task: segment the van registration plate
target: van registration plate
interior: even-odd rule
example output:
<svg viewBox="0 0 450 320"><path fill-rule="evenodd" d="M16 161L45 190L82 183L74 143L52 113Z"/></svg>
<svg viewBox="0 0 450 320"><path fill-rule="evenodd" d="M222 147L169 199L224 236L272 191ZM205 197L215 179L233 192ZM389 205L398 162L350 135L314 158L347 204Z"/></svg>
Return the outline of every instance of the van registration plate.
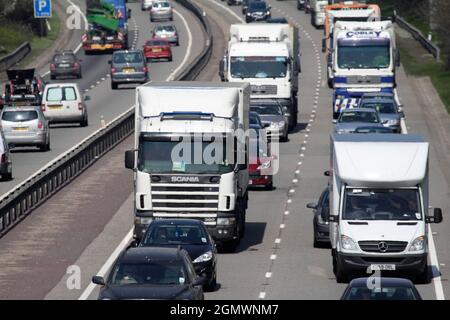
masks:
<svg viewBox="0 0 450 320"><path fill-rule="evenodd" d="M395 264L371 264L370 267L371 271L395 271L396 269L396 268Z"/></svg>

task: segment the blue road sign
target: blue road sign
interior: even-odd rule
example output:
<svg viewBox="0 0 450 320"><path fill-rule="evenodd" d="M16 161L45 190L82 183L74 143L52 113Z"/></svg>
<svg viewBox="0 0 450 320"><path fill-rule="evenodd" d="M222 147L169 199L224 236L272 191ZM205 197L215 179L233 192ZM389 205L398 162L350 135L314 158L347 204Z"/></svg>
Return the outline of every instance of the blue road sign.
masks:
<svg viewBox="0 0 450 320"><path fill-rule="evenodd" d="M51 18L52 14L51 0L34 0L34 12L35 18Z"/></svg>

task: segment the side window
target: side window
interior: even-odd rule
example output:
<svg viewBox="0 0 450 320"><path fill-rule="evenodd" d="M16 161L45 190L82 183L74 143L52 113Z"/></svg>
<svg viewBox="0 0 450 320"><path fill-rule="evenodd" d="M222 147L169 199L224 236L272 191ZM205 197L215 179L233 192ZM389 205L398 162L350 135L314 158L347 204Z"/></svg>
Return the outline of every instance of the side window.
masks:
<svg viewBox="0 0 450 320"><path fill-rule="evenodd" d="M64 91L65 95L65 100L68 101L72 101L77 100L77 96L74 88L72 87L66 87Z"/></svg>
<svg viewBox="0 0 450 320"><path fill-rule="evenodd" d="M324 195L323 199L322 200L322 207L327 208L329 207L329 192L327 191Z"/></svg>

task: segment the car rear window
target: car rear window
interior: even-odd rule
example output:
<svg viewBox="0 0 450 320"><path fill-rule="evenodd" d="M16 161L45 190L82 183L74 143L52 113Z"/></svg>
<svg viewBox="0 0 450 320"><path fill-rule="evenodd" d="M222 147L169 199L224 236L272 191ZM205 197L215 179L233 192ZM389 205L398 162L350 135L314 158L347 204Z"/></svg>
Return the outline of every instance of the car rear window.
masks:
<svg viewBox="0 0 450 320"><path fill-rule="evenodd" d="M165 41L155 40L151 40L153 41L147 41L146 45L149 46L162 46L167 45L167 42Z"/></svg>
<svg viewBox="0 0 450 320"><path fill-rule="evenodd" d="M57 55L54 57L54 61L58 63L61 62L73 62L74 60L74 56L72 55Z"/></svg>
<svg viewBox="0 0 450 320"><path fill-rule="evenodd" d="M77 96L74 87L62 87L64 88L58 87L54 87L56 88L49 88L47 92L47 101L72 101L77 100Z"/></svg>
<svg viewBox="0 0 450 320"><path fill-rule="evenodd" d="M140 53L136 52L134 53L119 53L114 55L113 62L118 64L129 63L142 63L143 61L143 57Z"/></svg>
<svg viewBox="0 0 450 320"><path fill-rule="evenodd" d="M154 5L155 8L166 8L170 7L170 4L167 2L156 2Z"/></svg>
<svg viewBox="0 0 450 320"><path fill-rule="evenodd" d="M168 26L159 26L156 28L156 32L165 32L163 31L170 32L174 32L175 30L176 29L172 26L170 25Z"/></svg>
<svg viewBox="0 0 450 320"><path fill-rule="evenodd" d="M3 112L2 116L2 120L7 121L14 122L18 122L29 121L34 120L38 118L38 114L36 111L30 110L28 111L7 111Z"/></svg>

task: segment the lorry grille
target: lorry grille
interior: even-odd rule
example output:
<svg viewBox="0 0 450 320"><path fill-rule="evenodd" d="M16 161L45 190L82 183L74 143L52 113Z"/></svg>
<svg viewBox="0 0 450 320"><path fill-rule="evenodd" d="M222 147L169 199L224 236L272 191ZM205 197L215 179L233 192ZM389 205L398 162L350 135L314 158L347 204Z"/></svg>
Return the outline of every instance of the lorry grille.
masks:
<svg viewBox="0 0 450 320"><path fill-rule="evenodd" d="M153 210L158 211L164 211L169 212L174 211L179 212L185 210L191 212L217 211L219 202L219 193L220 177L215 177L214 183L210 182L212 176L200 176L197 182L172 182L172 176L158 176L159 182L151 181L151 193Z"/></svg>
<svg viewBox="0 0 450 320"><path fill-rule="evenodd" d="M347 76L347 84L353 85L364 84L377 84L381 83L381 77L379 76Z"/></svg>
<svg viewBox="0 0 450 320"><path fill-rule="evenodd" d="M387 253L403 252L406 248L408 242L400 241L359 241L358 243L362 251L368 252Z"/></svg>
<svg viewBox="0 0 450 320"><path fill-rule="evenodd" d="M276 95L277 93L277 86L275 85L252 85L251 88L251 94L254 95Z"/></svg>

